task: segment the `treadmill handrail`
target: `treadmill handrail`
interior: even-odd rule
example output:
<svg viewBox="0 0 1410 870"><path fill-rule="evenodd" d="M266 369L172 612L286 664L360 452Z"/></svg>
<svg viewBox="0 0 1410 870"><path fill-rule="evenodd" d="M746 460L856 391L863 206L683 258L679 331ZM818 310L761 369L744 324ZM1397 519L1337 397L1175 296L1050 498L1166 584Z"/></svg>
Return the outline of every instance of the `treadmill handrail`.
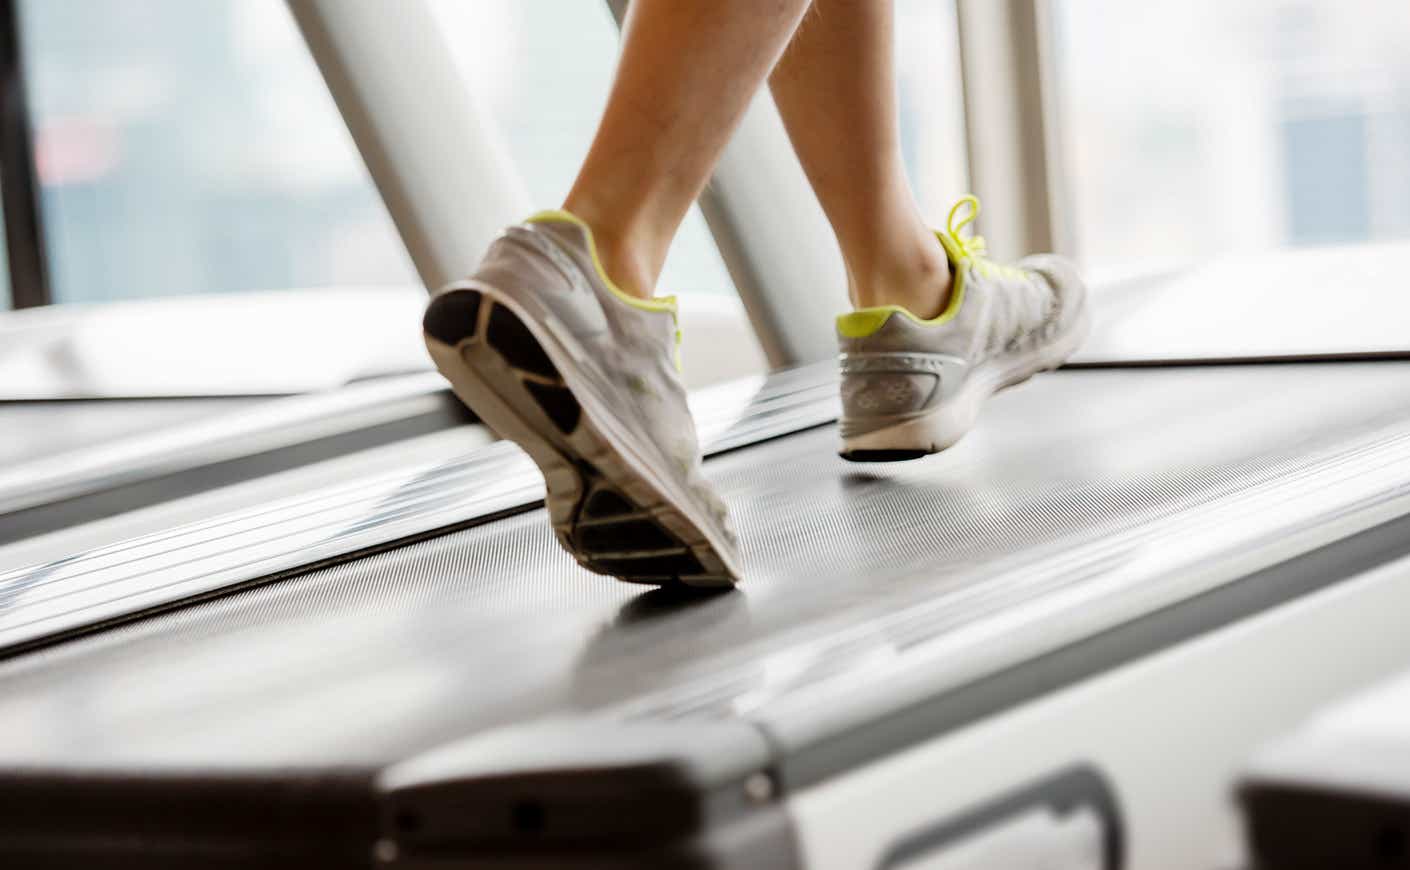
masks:
<svg viewBox="0 0 1410 870"><path fill-rule="evenodd" d="M428 412L447 387L438 374L427 372L351 385L335 391L274 399L268 403L118 440L112 443L66 452L0 471L0 515L57 501L87 495L133 482L267 451Z"/></svg>

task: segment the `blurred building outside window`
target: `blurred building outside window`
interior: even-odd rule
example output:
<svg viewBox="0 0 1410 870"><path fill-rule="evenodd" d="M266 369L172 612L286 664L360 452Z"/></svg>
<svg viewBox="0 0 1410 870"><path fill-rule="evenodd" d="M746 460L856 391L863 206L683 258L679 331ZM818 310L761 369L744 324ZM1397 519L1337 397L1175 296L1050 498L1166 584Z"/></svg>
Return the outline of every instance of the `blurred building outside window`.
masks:
<svg viewBox="0 0 1410 870"><path fill-rule="evenodd" d="M1314 245L1395 240L1410 237L1410 34L1410 5L1399 0L1155 0L1135 4L1100 0L1052 0L1060 104L1061 151L1066 159L1066 200L1058 206L1072 223L1078 255L1090 266L1109 267Z"/></svg>
<svg viewBox="0 0 1410 870"><path fill-rule="evenodd" d="M56 301L71 302L308 286L413 282L410 264L282 0L25 0L21 10L36 134L36 153ZM458 45L466 81L499 123L533 195L545 207L559 203L591 138L616 63L617 33L605 3L562 0L543 2L437 0L434 9ZM899 77L906 157L921 200L936 221L966 184L952 2L901 0L898 6ZM661 285L666 292L730 293L731 283L698 210L693 210L672 252Z"/></svg>
<svg viewBox="0 0 1410 870"><path fill-rule="evenodd" d="M51 276L57 301L85 301L295 287L415 283L410 264L282 0L22 0L21 9ZM1386 240L1410 237L1410 52L1410 5L1397 0L1200 0L1109 3L1104 0L1052 0L1065 198L1059 203L1082 261L1100 268L1328 243ZM498 121L534 197L546 207L559 202L589 141L613 71L617 34L604 3L578 0L435 0L434 8L458 45L468 84ZM954 4L945 0L899 0L897 37L902 139L908 168L927 219L939 225L950 202L967 188ZM660 285L665 292L729 294L730 282L698 211L691 212Z"/></svg>
<svg viewBox="0 0 1410 870"><path fill-rule="evenodd" d="M404 284L415 280L410 264L283 1L268 0L23 0L20 10L35 135L35 149L55 302L71 302L332 285Z"/></svg>

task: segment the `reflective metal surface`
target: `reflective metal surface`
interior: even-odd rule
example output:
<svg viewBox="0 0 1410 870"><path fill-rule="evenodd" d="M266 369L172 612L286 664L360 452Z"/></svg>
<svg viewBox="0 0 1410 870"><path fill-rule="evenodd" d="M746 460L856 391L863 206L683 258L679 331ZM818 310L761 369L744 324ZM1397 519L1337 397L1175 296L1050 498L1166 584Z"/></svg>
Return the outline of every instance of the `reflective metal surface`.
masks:
<svg viewBox="0 0 1410 870"><path fill-rule="evenodd" d="M426 370L429 366L418 330L426 293L416 286L298 289L146 299L97 304L69 304L0 314L0 399L130 398L289 394L336 388L356 379Z"/></svg>
<svg viewBox="0 0 1410 870"><path fill-rule="evenodd" d="M0 470L0 515L39 505L113 488L127 483L213 464L238 456L246 456L404 417L433 412L441 405L446 382L436 374L428 372L353 385L331 392L273 400L121 440L64 453Z"/></svg>
<svg viewBox="0 0 1410 870"><path fill-rule="evenodd" d="M224 397L205 399L181 399L0 402L0 470L11 470L23 464L142 435L259 404L267 399L247 397Z"/></svg>
<svg viewBox="0 0 1410 870"><path fill-rule="evenodd" d="M1094 332L1072 363L1092 364L1317 358L1410 357L1410 294L1404 292L1404 267L1410 244L1402 241L1275 252L1182 263L1136 273L1093 275Z"/></svg>
<svg viewBox="0 0 1410 870"><path fill-rule="evenodd" d="M427 371L430 367L419 328L427 294L418 287L327 288L155 298L95 304L69 304L0 314L0 400L176 398L285 395L337 389L354 381ZM764 360L739 301L731 296L696 294L678 300L688 337L681 348L687 385L694 388L763 372ZM479 250L451 232L460 255Z"/></svg>
<svg viewBox="0 0 1410 870"><path fill-rule="evenodd" d="M232 513L0 574L0 650L240 584L257 581L317 563L477 521L502 512L525 508L542 499L542 479L524 455L503 441L430 463L422 462ZM694 403L707 452L717 453L829 421L836 416L836 388L829 365L702 391ZM226 446L244 443L233 436Z"/></svg>
<svg viewBox="0 0 1410 870"><path fill-rule="evenodd" d="M681 599L589 575L559 551L537 509L202 603L0 662L0 770L193 770L364 771L494 726L568 713L693 720L743 715L771 729L785 747L812 740L810 709L874 714L880 690L976 679L1005 663L1147 612L1407 510L1410 477L1410 366L1384 364L1061 372L1000 396L962 446L929 460L890 466L851 466L835 458L836 432L819 428L711 459L706 468L735 510L745 545L746 578L741 591L706 599ZM387 517L433 485L425 477L382 503Z"/></svg>
<svg viewBox="0 0 1410 870"><path fill-rule="evenodd" d="M395 470L438 464L498 440L484 427L474 423L451 425L423 435L412 434L345 453L319 452L328 457L272 469L272 458L306 459L311 451L304 445L274 454L268 454L131 486L8 516L0 521L0 573L48 563L190 525L204 519L248 511L297 496L303 496ZM37 516L62 520L93 504L117 507L121 512L5 542L15 527ZM162 485L164 489L184 484L193 494L173 495L134 509L131 497L148 493ZM232 478L244 467L253 473L233 482L203 487L217 471ZM354 434L358 441L372 440L366 435L387 435L387 429L404 434L408 426L402 424ZM349 438L337 438L339 445Z"/></svg>

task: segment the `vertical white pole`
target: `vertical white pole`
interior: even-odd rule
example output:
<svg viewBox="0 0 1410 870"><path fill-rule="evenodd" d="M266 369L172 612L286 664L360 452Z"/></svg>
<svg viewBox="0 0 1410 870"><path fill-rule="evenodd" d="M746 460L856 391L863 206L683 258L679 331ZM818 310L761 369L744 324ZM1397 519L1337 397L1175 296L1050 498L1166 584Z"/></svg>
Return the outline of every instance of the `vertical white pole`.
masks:
<svg viewBox="0 0 1410 870"><path fill-rule="evenodd" d="M833 317L848 308L846 273L835 238L792 150L775 106L766 93L757 97L717 166L712 180L699 203L769 361L777 367L835 358L838 352Z"/></svg>
<svg viewBox="0 0 1410 870"><path fill-rule="evenodd" d="M1044 0L958 0L959 37L971 183L985 205L981 228L998 258L1008 258L1031 252L1052 250L1063 242L1055 216L1058 166L1053 125L1052 81L1046 70L1049 59Z"/></svg>
<svg viewBox="0 0 1410 870"><path fill-rule="evenodd" d="M433 290L472 271L488 242L507 224L527 215L531 201L490 117L476 105L453 60L451 47L424 0L288 0L289 6L424 283Z"/></svg>

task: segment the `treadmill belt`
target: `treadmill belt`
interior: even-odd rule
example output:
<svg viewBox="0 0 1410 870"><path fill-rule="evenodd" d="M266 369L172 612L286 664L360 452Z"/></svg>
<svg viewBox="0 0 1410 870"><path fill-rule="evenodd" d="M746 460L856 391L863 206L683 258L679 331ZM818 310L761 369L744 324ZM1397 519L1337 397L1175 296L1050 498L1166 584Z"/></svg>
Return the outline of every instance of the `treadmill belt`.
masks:
<svg viewBox="0 0 1410 870"><path fill-rule="evenodd" d="M1317 546L1312 533L1287 535L1322 509L1350 517L1353 505L1383 505L1405 496L1410 456L1410 364L1384 363L1057 373L999 396L961 446L921 462L860 466L840 461L833 427L816 428L729 453L706 463L742 530L747 578L739 591L702 599L640 589L586 573L556 547L541 508L206 601L0 662L0 770L188 771L214 765L225 773L300 770L334 779L361 777L430 747L501 725L583 712L665 719L753 716L808 686L921 644L1013 618L1058 601L1088 615L1111 601L1109 617L1160 605L1159 595L1190 594L1195 572L1161 573L1227 552L1235 525L1269 547ZM1064 618L1014 637L1057 642L1081 620Z"/></svg>
<svg viewBox="0 0 1410 870"><path fill-rule="evenodd" d="M465 438L463 447L447 440L443 453L419 456L412 450L402 463L382 469L367 461L364 475L342 468L345 478L313 487L295 486L265 502L229 512L167 511L182 523L126 540L91 548L50 538L45 548L63 557L4 570L5 549L0 548L0 658L16 655L26 650L252 584L261 584L294 573L459 528L483 524L499 514L526 510L542 502L542 479L526 456L507 441L485 446L476 434ZM811 367L700 391L691 401L708 456L832 421L836 417L837 389L830 377ZM81 526L75 536L86 538Z"/></svg>

